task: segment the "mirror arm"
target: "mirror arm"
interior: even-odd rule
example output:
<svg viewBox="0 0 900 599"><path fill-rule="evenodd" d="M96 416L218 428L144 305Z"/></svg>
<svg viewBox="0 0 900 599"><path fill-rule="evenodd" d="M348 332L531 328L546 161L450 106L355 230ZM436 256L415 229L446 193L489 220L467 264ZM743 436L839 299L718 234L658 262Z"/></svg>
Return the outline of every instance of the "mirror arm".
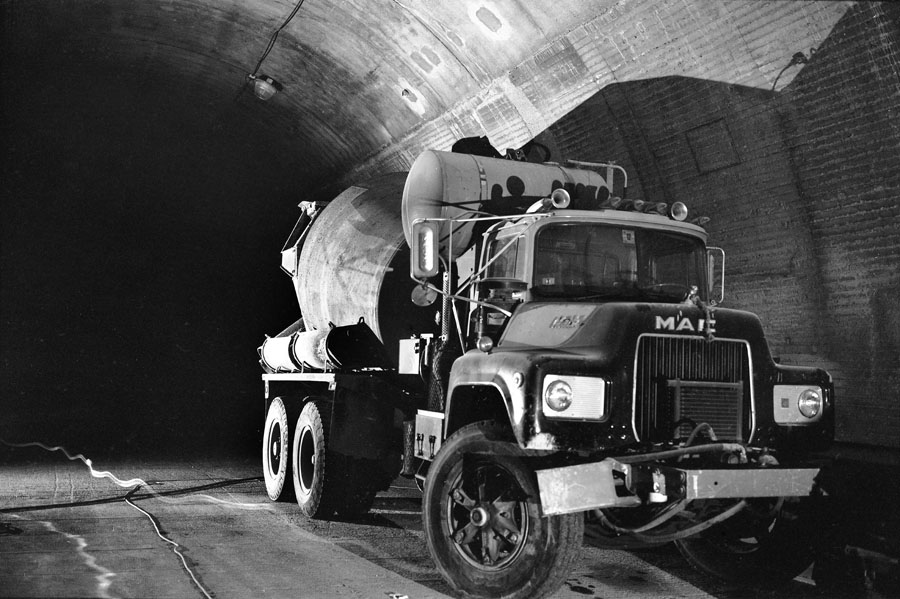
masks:
<svg viewBox="0 0 900 599"><path fill-rule="evenodd" d="M450 293L447 293L424 279L418 279L414 277L410 277L415 281L421 285L431 290L435 291L441 295L453 300L457 300L481 306L487 307L500 312L508 317L512 315L512 312L490 303Z"/></svg>

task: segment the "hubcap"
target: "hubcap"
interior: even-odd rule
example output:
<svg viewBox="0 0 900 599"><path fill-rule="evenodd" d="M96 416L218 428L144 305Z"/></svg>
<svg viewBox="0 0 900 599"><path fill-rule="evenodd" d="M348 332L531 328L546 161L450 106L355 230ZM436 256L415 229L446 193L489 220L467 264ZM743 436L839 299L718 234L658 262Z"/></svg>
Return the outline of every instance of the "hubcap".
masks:
<svg viewBox="0 0 900 599"><path fill-rule="evenodd" d="M278 423L274 423L271 430L271 434L270 438L271 444L270 469L271 473L273 476L278 474L280 469L281 455L281 428Z"/></svg>
<svg viewBox="0 0 900 599"><path fill-rule="evenodd" d="M448 526L453 545L463 559L482 570L499 570L509 566L520 554L524 546L530 523L524 493L511 473L498 464L487 462L471 468L471 472L460 472L455 479L446 505Z"/></svg>
<svg viewBox="0 0 900 599"><path fill-rule="evenodd" d="M480 527L484 526L487 522L489 517L487 510L481 507L477 507L471 511L470 516L470 521L476 526Z"/></svg>
<svg viewBox="0 0 900 599"><path fill-rule="evenodd" d="M312 432L309 428L304 428L301 434L297 459L297 469L302 490L308 493L312 486L315 469L315 463L316 459L315 452L315 444Z"/></svg>

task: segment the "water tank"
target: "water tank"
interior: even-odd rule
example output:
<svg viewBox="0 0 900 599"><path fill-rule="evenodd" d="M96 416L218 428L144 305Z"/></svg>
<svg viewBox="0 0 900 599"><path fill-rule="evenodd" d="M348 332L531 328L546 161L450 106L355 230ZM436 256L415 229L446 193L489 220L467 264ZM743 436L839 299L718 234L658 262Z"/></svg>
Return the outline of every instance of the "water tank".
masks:
<svg viewBox="0 0 900 599"><path fill-rule="evenodd" d="M412 165L403 190L402 217L406 239L410 240L410 226L416 219L435 218L460 218L473 217L485 212L498 215L509 215L522 213L531 205L541 199L550 197L552 191L558 188L566 189L572 197L572 208L593 209L611 195L613 182L613 167L603 164L601 171L567 167L552 163L533 163L448 152L428 150L421 153ZM474 227L471 223L463 224L457 223L453 230L453 251L448 253L445 244L449 231L449 224L441 229L442 252L446 258L455 259L468 247Z"/></svg>

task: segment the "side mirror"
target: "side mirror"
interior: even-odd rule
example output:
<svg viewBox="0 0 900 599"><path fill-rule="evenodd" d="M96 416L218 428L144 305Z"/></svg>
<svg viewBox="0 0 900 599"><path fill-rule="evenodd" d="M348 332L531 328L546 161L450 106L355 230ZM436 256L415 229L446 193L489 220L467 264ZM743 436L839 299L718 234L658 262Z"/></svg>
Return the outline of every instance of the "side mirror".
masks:
<svg viewBox="0 0 900 599"><path fill-rule="evenodd" d="M419 280L426 279L436 276L439 271L439 262L438 258L439 246L438 240L440 227L440 223L432 221L417 221L412 224L410 273L412 277Z"/></svg>
<svg viewBox="0 0 900 599"><path fill-rule="evenodd" d="M709 297L712 304L720 304L724 299L724 270L725 254L723 248L713 247L708 247L707 252Z"/></svg>

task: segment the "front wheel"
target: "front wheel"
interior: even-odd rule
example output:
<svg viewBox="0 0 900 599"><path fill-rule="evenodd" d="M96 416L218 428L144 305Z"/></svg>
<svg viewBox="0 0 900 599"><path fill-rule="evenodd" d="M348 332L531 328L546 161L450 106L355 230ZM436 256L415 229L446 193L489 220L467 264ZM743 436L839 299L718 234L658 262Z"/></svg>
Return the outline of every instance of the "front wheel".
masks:
<svg viewBox="0 0 900 599"><path fill-rule="evenodd" d="M812 533L805 504L796 498L751 500L746 508L733 517L696 536L675 541L682 555L696 568L724 580L743 583L751 582L766 586L774 586L788 581L801 573L813 562ZM708 511L720 509L719 503L712 499L704 508Z"/></svg>
<svg viewBox="0 0 900 599"><path fill-rule="evenodd" d="M538 487L534 473L522 459L525 454L512 440L504 428L492 423L482 422L464 427L451 436L440 450L429 470L425 485L423 503L423 526L428 547L437 568L450 585L463 596L475 598L533 599L553 593L566 579L579 553L583 537L584 523L582 514L541 517Z"/></svg>

